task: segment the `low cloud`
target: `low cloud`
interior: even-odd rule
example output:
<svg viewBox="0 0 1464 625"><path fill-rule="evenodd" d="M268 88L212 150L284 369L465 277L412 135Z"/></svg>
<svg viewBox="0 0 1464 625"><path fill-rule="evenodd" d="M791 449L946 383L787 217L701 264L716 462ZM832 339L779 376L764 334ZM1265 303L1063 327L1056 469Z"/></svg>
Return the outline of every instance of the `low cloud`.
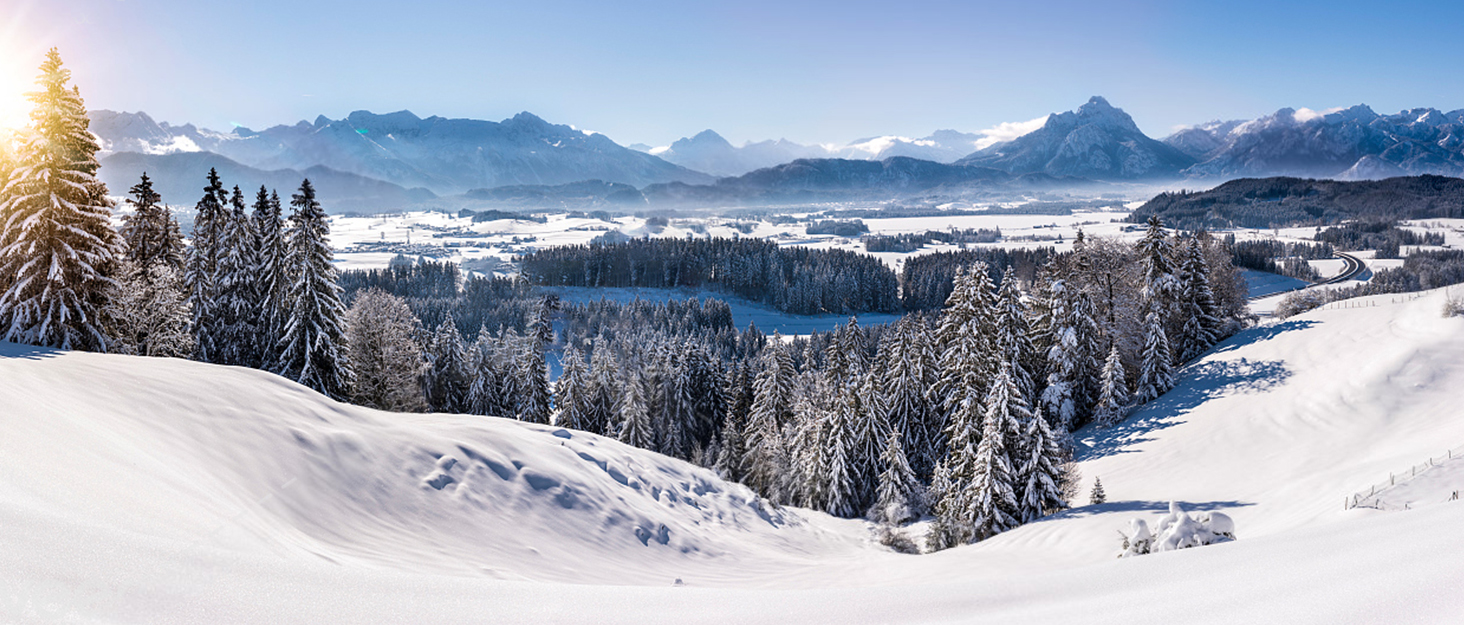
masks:
<svg viewBox="0 0 1464 625"><path fill-rule="evenodd" d="M1007 122L976 132L984 136L975 142L975 146L978 150L999 143L1013 140L1039 129L1046 123L1048 116L1043 116L1028 121L1020 122Z"/></svg>

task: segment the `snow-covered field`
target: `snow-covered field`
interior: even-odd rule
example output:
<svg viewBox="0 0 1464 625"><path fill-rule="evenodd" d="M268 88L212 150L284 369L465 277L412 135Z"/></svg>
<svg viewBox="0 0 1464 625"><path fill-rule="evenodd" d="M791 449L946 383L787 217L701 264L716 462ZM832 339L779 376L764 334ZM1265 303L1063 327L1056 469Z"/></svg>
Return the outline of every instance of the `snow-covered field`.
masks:
<svg viewBox="0 0 1464 625"><path fill-rule="evenodd" d="M924 556L897 555L873 543L868 525L796 509L774 509L705 470L583 433L484 417L390 414L338 404L267 373L181 361L72 353L0 343L0 622L685 622L1360 623L1450 623L1464 613L1463 503L1445 502L1403 512L1344 507L1345 500L1367 486L1464 443L1457 392L1464 385L1464 318L1443 319L1441 292L1410 301L1314 312L1242 332L1184 371L1176 388L1114 429L1080 431L1083 475L1103 478L1110 502L1076 508L974 545ZM1154 521L1172 499L1194 511L1222 511L1236 519L1238 542L1116 561L1119 533L1135 515ZM1428 476L1437 491L1461 473L1452 469Z"/></svg>

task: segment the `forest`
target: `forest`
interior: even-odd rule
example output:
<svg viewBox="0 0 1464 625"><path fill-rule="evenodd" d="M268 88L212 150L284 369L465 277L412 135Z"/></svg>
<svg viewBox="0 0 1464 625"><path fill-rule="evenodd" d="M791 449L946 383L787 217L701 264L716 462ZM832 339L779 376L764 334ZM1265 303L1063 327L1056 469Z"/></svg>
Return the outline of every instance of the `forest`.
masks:
<svg viewBox="0 0 1464 625"><path fill-rule="evenodd" d="M1421 175L1370 181L1319 180L1282 177L1231 180L1207 191L1182 191L1161 193L1134 211L1127 220L1142 224L1151 216L1158 216L1171 226L1183 229L1257 228L1262 229L1301 226L1328 226L1352 219L1381 220L1399 220L1464 217L1464 180L1432 175Z"/></svg>

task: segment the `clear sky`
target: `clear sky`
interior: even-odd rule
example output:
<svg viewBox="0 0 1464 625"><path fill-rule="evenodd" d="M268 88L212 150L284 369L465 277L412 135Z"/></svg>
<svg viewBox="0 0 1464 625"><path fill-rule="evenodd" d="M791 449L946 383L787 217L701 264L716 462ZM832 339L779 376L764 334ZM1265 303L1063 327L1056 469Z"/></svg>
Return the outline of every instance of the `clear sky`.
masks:
<svg viewBox="0 0 1464 625"><path fill-rule="evenodd" d="M147 111L157 119L223 129L234 123L256 128L364 109L498 120L526 110L558 123L599 131L619 142L661 145L710 127L735 142L783 137L804 143L841 142L882 133L921 137L938 127L972 131L1074 108L1096 94L1127 110L1148 134L1162 137L1179 125L1268 114L1281 107L1322 109L1365 102L1381 113L1422 106L1464 109L1464 2L1331 2L1135 0L809 2L766 0L736 2L519 0L514 2L243 0L0 0L0 123L28 87L46 47L58 46L90 107Z"/></svg>

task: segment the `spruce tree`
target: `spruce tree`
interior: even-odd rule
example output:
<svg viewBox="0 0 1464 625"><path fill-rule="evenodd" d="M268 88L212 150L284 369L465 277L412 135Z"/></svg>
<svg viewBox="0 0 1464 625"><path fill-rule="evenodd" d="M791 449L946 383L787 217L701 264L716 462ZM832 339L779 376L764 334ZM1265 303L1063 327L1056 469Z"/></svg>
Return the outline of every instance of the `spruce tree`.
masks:
<svg viewBox="0 0 1464 625"><path fill-rule="evenodd" d="M1129 394L1120 352L1116 343L1111 349L1103 367L1101 379L1102 388L1098 404L1095 410L1095 420L1101 425L1106 427L1114 425L1121 421L1125 415L1129 399Z"/></svg>
<svg viewBox="0 0 1464 625"><path fill-rule="evenodd" d="M336 400L348 398L354 379L345 343L344 310L328 240L329 224L311 183L306 179L292 199L293 214L290 235L290 264L296 274L286 297L290 308L281 343L278 371L285 376Z"/></svg>
<svg viewBox="0 0 1464 625"><path fill-rule="evenodd" d="M779 333L775 333L762 355L763 366L754 383L754 394L744 437L747 446L744 471L748 485L766 497L774 498L779 492L786 452L782 438L783 426L792 421L793 383L796 372L786 344Z"/></svg>
<svg viewBox="0 0 1464 625"><path fill-rule="evenodd" d="M66 349L105 351L108 340L103 324L108 295L118 286L113 275L124 245L110 221L111 206L105 185L97 178L99 145L88 131L89 121L78 89L66 86L71 76L53 47L40 67L37 91L28 95L34 106L30 116L30 132L18 151L17 164L5 185L0 214L0 274L5 289L0 297L0 339Z"/></svg>
<svg viewBox="0 0 1464 625"><path fill-rule="evenodd" d="M648 413L645 398L644 381L636 370L626 371L625 391L618 408L620 424L618 430L618 437L621 442L643 449L651 449L655 444L654 433L651 428L650 417Z"/></svg>
<svg viewBox="0 0 1464 625"><path fill-rule="evenodd" d="M825 509L829 514L845 518L855 517L860 509L858 500L857 469L854 464L855 415L849 401L845 400L829 416L826 439L823 444L826 448L824 463L815 466L824 473L824 487ZM854 392L845 394L852 397Z"/></svg>
<svg viewBox="0 0 1464 625"><path fill-rule="evenodd" d="M934 518L926 535L926 550L933 552L950 548L971 542L971 529L964 521L966 499L953 481L951 472L945 461L940 461L932 472L932 478L928 493Z"/></svg>
<svg viewBox="0 0 1464 625"><path fill-rule="evenodd" d="M870 516L874 520L881 523L898 524L918 518L923 511L922 486L908 460L901 442L902 436L898 430L892 430L880 458L882 466L880 475L876 502Z"/></svg>
<svg viewBox="0 0 1464 625"><path fill-rule="evenodd" d="M618 370L619 366L607 342L598 337L593 344L593 351L590 361L589 399L587 403L589 431L606 436L613 436L617 422L615 410L620 390Z"/></svg>
<svg viewBox="0 0 1464 625"><path fill-rule="evenodd" d="M558 411L554 421L556 426L586 431L593 431L589 409L590 389L589 370L579 352L571 342L565 349L562 359L562 372L555 384L554 398Z"/></svg>
<svg viewBox="0 0 1464 625"><path fill-rule="evenodd" d="M1182 324L1176 354L1178 362L1184 362L1199 356L1215 343L1220 324L1218 307L1210 283L1210 271L1198 236L1188 238L1185 244L1179 278L1180 283Z"/></svg>
<svg viewBox="0 0 1464 625"><path fill-rule="evenodd" d="M1158 312L1150 310L1145 319L1145 343L1142 354L1139 377L1136 386L1135 401L1140 404L1152 401L1167 392L1173 385L1172 355L1163 323Z"/></svg>
<svg viewBox="0 0 1464 625"><path fill-rule="evenodd" d="M994 382L986 400L982 437L973 459L969 464L971 472L967 488L966 517L974 540L983 540L1019 524L1020 512L1016 495L1015 470L1011 455L1011 431L1031 418L1016 386L1009 373L1003 369ZM957 475L954 481L958 485L966 481L963 476Z"/></svg>
<svg viewBox="0 0 1464 625"><path fill-rule="evenodd" d="M223 185L215 169L210 169L203 197L196 204L191 241L187 256L185 279L189 288L189 303L193 317L192 326L195 350L194 359L204 362L217 362L222 353L221 330L221 307L218 298L218 267L222 255L221 236L227 220L226 197Z"/></svg>
<svg viewBox="0 0 1464 625"><path fill-rule="evenodd" d="M1065 454L1061 442L1038 411L1028 422L1025 434L1025 457L1021 458L1016 481L1019 492L1019 521L1023 523L1030 522L1052 511L1068 507L1061 489L1064 478L1063 469Z"/></svg>
<svg viewBox="0 0 1464 625"><path fill-rule="evenodd" d="M1035 401L1035 383L1028 365L1034 361L1034 352L1027 312L1021 301L1021 295L1014 269L1008 265L996 296L996 334L994 343L999 357L1009 364L1011 375L1029 406Z"/></svg>
<svg viewBox="0 0 1464 625"><path fill-rule="evenodd" d="M120 232L126 244L126 256L136 268L143 268L158 263L166 264L176 269L182 269L182 241L177 232L177 225L166 206L161 204L161 197L154 189L148 176L144 172L139 183L128 190L131 197L126 200L132 207L132 213L123 216Z"/></svg>
<svg viewBox="0 0 1464 625"><path fill-rule="evenodd" d="M551 404L552 400L544 351L541 346L541 335L529 335L520 340L515 358L514 373L517 387L520 391L517 418L530 423L548 424L552 408Z"/></svg>
<svg viewBox="0 0 1464 625"><path fill-rule="evenodd" d="M287 296L291 275L288 258L288 247L284 237L284 223L278 194L269 192L261 185L253 205L252 226L256 240L256 315L254 322L257 332L255 349L262 363L276 362L288 311Z"/></svg>
<svg viewBox="0 0 1464 625"><path fill-rule="evenodd" d="M218 325L218 350L215 363L259 367L258 339L256 323L258 314L257 279L259 265L256 238L251 220L246 212L244 197L239 187L235 186L228 206L221 216L218 239L220 251L216 273L215 298L216 321Z"/></svg>
<svg viewBox="0 0 1464 625"><path fill-rule="evenodd" d="M429 365L423 381L425 398L433 411L456 413L469 412L467 399L472 380L467 361L466 347L450 312L434 333L428 352ZM505 414L496 416L513 416Z"/></svg>
<svg viewBox="0 0 1464 625"><path fill-rule="evenodd" d="M1099 478L1095 477L1094 484L1090 493L1090 504L1097 505L1106 503L1106 494Z"/></svg>
<svg viewBox="0 0 1464 625"><path fill-rule="evenodd" d="M403 299L373 287L358 293L346 314L346 333L349 357L357 380L351 400L356 404L394 412L422 412L428 409L422 391L421 379L426 367L426 362L416 338L421 332L421 323Z"/></svg>

